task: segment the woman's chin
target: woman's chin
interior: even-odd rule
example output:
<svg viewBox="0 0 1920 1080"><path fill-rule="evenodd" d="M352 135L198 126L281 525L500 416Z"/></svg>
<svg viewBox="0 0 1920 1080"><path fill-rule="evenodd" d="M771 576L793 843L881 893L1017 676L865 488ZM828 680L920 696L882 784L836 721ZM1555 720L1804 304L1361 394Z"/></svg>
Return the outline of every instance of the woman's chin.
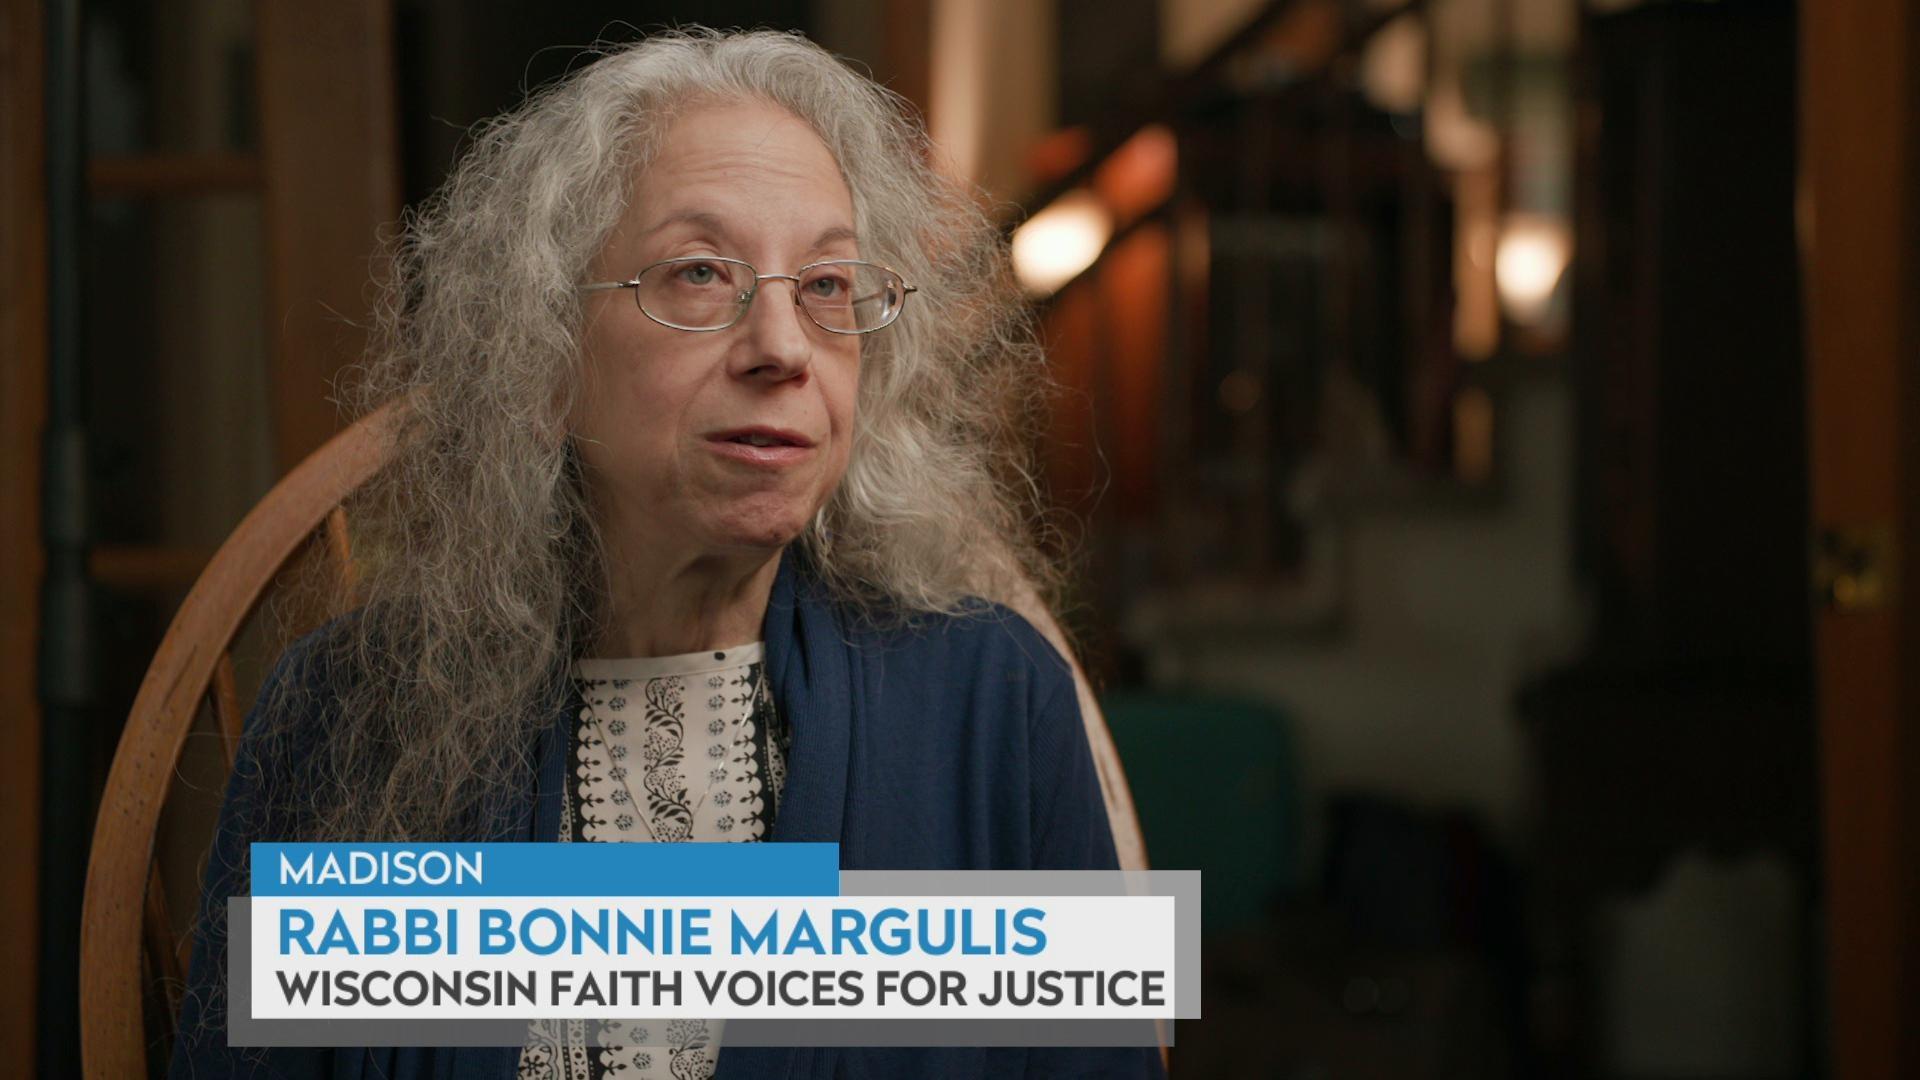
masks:
<svg viewBox="0 0 1920 1080"><path fill-rule="evenodd" d="M711 523L708 531L717 547L775 551L800 538L812 516L811 512L789 507L760 507L729 514Z"/></svg>

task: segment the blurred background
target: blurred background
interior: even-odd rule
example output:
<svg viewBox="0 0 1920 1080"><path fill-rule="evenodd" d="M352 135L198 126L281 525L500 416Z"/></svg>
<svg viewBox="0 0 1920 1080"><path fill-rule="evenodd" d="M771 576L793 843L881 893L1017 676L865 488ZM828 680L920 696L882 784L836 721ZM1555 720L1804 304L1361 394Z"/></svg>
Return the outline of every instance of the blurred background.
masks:
<svg viewBox="0 0 1920 1080"><path fill-rule="evenodd" d="M0 823L17 853L0 896L1 1030L19 1075L75 1074L79 900L101 787L129 703L187 588L250 506L339 426L328 385L361 347L375 232L439 185L472 125L582 61L582 46L676 23L799 28L898 92L925 115L946 168L980 186L1041 319L1059 384L1040 449L1081 583L1070 612L1137 798L1153 864L1205 872L1206 1018L1177 1026L1174 1076L1299 1079L1920 1077L1920 819L1911 790L1920 748L1920 622L1909 562L1920 517L1920 302L1920 17L1905 0L841 0L636 2L4 0L0 321L0 555L6 565ZM205 831L161 841L183 920ZM183 766L181 786L210 799L220 779Z"/></svg>

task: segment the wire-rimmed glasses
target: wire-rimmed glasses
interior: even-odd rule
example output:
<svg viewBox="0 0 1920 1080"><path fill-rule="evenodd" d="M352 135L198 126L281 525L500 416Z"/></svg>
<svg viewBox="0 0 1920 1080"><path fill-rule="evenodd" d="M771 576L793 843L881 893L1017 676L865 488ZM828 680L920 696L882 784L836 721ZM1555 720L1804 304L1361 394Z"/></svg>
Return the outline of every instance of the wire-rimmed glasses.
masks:
<svg viewBox="0 0 1920 1080"><path fill-rule="evenodd" d="M627 281L593 283L582 286L583 291L632 289L641 312L654 321L674 329L696 332L722 331L742 320L764 280L783 280L793 283L795 303L813 323L834 334L856 335L883 329L897 319L908 294L918 290L889 267L860 260L829 260L805 265L791 274L762 274L743 260L704 255L673 258L654 263Z"/></svg>

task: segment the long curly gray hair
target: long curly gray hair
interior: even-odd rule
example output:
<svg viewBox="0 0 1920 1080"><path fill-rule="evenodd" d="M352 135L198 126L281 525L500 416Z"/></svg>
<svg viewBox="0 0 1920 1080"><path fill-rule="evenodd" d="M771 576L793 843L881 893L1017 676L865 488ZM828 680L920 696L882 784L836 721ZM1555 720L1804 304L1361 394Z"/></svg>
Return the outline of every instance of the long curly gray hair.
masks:
<svg viewBox="0 0 1920 1080"><path fill-rule="evenodd" d="M783 107L811 125L836 158L850 189L864 257L892 265L920 287L913 306L890 329L864 340L856 435L846 476L799 541L819 579L851 610L879 620L955 609L964 597L1056 601L1062 575L1035 533L1042 516L1028 438L1047 382L1030 315L1012 282L1002 239L969 189L943 175L909 105L798 35L695 30L662 34L604 55L483 126L441 192L405 220L389 248L375 347L348 393L357 414L403 399L391 464L348 503L358 578L332 602L343 617L312 649L331 671L325 740L305 761L297 791L275 785L307 835L327 839L426 839L458 834L491 794L517 790L554 676L604 624L608 592L602 544L565 424L582 379L580 282L673 119L699 104L757 98ZM300 699L313 680L280 679L270 713L309 716L317 703Z"/></svg>

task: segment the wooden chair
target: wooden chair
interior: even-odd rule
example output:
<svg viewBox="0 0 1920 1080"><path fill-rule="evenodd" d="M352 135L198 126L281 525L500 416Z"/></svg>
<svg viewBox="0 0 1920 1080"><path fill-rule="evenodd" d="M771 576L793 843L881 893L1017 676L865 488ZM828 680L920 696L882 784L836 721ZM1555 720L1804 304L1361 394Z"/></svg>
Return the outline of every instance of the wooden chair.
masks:
<svg viewBox="0 0 1920 1080"><path fill-rule="evenodd" d="M162 809L202 700L210 705L226 746L230 768L246 710L238 695L232 650L236 638L282 570L319 530L326 529L343 572L348 562L345 522L339 508L345 497L379 469L385 456L392 413L382 410L339 434L295 469L249 513L208 564L174 618L139 689L110 770L94 834L83 909L80 968L82 1061L86 1076L100 1080L148 1075L148 1040L142 1016L150 977L160 983L170 1026L177 1017L191 937L175 934L154 849Z"/></svg>
<svg viewBox="0 0 1920 1080"><path fill-rule="evenodd" d="M136 696L104 789L93 842L83 912L80 969L82 1060L89 1080L116 1080L148 1074L148 1051L171 1043L192 937L175 932L155 851L161 813L202 701L211 708L226 749L226 765L230 769L245 714L232 660L235 641L281 573L323 530L340 574L351 570L342 501L384 464L395 416L390 406L337 435L290 473L251 511L213 557L173 619ZM1087 726L1123 867L1144 870L1144 844L1114 745L1097 710L1087 709ZM158 988L168 1030L150 1039L143 1017L150 990ZM1058 629L1046 618L1040 627L1058 642Z"/></svg>

